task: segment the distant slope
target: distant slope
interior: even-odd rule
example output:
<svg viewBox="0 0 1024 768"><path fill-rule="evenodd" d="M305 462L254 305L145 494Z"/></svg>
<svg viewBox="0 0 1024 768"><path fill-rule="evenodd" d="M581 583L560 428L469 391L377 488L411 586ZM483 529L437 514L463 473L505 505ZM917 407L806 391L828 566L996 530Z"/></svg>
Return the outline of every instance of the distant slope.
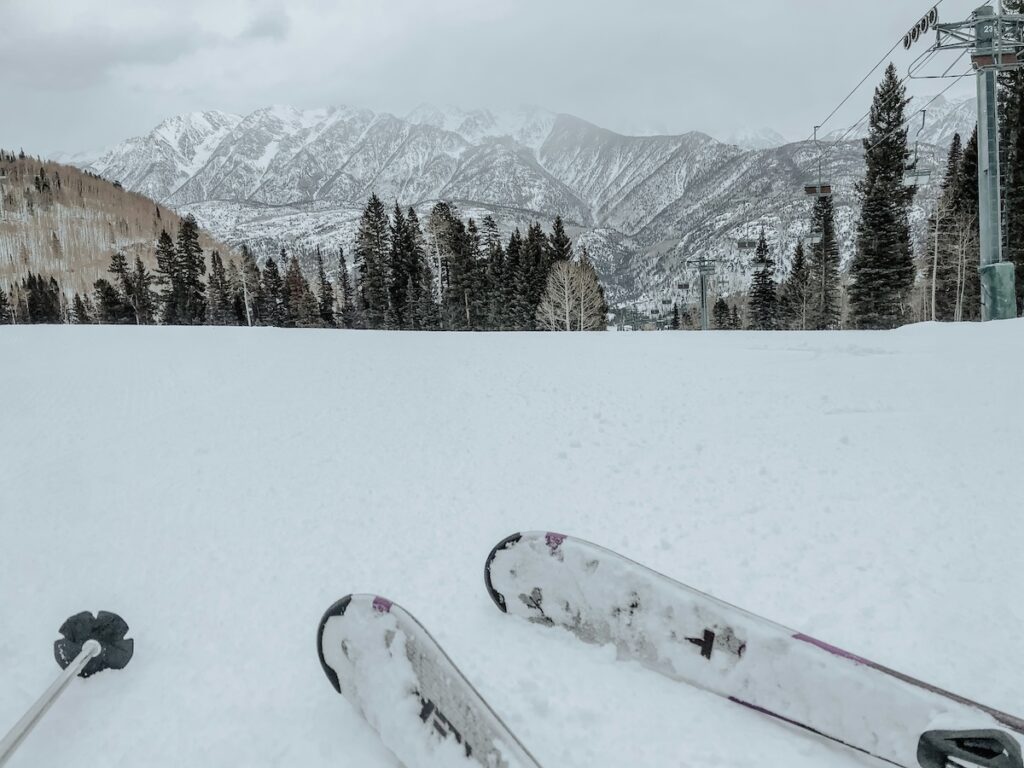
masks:
<svg viewBox="0 0 1024 768"><path fill-rule="evenodd" d="M154 247L162 228L176 234L181 219L173 210L135 192L128 191L109 181L70 166L27 158L9 162L0 160L0 285L7 286L30 271L58 277L65 289L74 292L90 292L96 279L105 275L114 251L124 251L131 261L137 255L151 267L155 266ZM230 249L205 235L201 242L207 251L216 248L225 253Z"/></svg>

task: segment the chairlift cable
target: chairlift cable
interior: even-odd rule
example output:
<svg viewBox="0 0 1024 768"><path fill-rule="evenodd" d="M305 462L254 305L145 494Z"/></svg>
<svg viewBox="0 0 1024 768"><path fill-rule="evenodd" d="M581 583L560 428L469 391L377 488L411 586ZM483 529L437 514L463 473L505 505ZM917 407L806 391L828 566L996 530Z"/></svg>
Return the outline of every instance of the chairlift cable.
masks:
<svg viewBox="0 0 1024 768"><path fill-rule="evenodd" d="M903 43L903 36L901 36L893 46L865 76L855 87L823 121L819 123L819 127L824 127L861 88ZM934 6L937 10L944 0L938 0Z"/></svg>
<svg viewBox="0 0 1024 768"><path fill-rule="evenodd" d="M922 107L921 109L914 113L914 118L921 111L925 110L952 88L962 79L975 74L973 67L972 69L957 77L945 88ZM872 146L865 151L865 155L869 154L890 139L909 127L912 118L906 120L899 126L887 135L883 137Z"/></svg>

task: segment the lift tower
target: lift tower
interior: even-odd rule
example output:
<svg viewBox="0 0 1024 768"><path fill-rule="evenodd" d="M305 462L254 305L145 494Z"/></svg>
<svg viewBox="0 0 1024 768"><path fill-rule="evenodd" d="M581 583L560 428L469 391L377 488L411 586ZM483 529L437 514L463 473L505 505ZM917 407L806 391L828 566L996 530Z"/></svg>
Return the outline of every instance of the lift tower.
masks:
<svg viewBox="0 0 1024 768"><path fill-rule="evenodd" d="M973 66L977 72L978 102L980 264L982 315L984 321L1015 318L1017 314L1015 287L1015 269L1013 263L1003 261L998 106L998 72L1024 68L1024 15L1004 14L1000 3L998 12L990 5L981 6L965 21L946 24L936 24L937 50L971 50Z"/></svg>

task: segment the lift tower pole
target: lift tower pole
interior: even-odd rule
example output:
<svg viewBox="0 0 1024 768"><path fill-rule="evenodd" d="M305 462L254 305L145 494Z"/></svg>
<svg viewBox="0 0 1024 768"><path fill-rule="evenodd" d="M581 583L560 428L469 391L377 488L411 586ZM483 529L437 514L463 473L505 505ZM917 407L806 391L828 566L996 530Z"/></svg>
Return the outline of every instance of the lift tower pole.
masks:
<svg viewBox="0 0 1024 768"><path fill-rule="evenodd" d="M700 302L701 316L701 327L702 331L708 331L710 328L710 310L708 298L708 278L715 274L715 263L714 259L702 256L687 262L687 266L693 266L697 268L699 273Z"/></svg>
<svg viewBox="0 0 1024 768"><path fill-rule="evenodd" d="M999 13L990 4L978 8L967 21L937 25L937 50L972 49L972 61L977 73L978 109L980 268L982 315L984 321L1016 318L1017 314L1014 263L1003 261L998 96L998 72L1024 68L1024 16L1003 14L1000 2Z"/></svg>

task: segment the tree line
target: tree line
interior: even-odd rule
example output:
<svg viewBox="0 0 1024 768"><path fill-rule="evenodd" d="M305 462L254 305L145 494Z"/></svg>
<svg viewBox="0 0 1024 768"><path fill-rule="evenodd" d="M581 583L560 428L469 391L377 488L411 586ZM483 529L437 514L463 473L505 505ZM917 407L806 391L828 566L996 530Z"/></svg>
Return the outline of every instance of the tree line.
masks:
<svg viewBox="0 0 1024 768"><path fill-rule="evenodd" d="M797 243L788 274L779 282L763 230L753 260L754 271L747 299L748 328L759 330L807 330L840 328L889 329L920 320L975 321L981 317L978 188L978 128L965 143L959 133L953 137L939 189L916 256L909 217L917 186L904 180L923 169L908 140L906 90L891 63L874 95L864 147L866 172L856 189L860 203L853 258L846 276L842 274L831 197L819 197L813 209L810 241ZM1024 308L1024 72L1004 74L1000 92L1006 258L1016 264L1018 308ZM1009 0L1015 11L1024 13L1024 0Z"/></svg>
<svg viewBox="0 0 1024 768"><path fill-rule="evenodd" d="M414 209L395 205L390 215L377 195L372 195L363 211L351 251L351 267L341 247L331 269L320 249L312 256L313 280L308 278L298 255L281 251L279 259L269 257L261 265L245 245L238 260L224 260L218 250L205 255L199 241L200 228L192 215L183 220L174 238L163 229L155 246L156 268L152 272L138 256L131 264L122 252L112 255L108 277L97 280L90 295L75 293L69 301L56 278L30 273L6 294L0 286L0 323L56 323L136 325L242 325L305 328L484 331L493 330L605 330L608 310L603 287L584 247L577 253L560 217L555 219L550 235L536 222L523 234L517 228L505 242L493 217L463 220L454 204L436 203L423 225Z"/></svg>

